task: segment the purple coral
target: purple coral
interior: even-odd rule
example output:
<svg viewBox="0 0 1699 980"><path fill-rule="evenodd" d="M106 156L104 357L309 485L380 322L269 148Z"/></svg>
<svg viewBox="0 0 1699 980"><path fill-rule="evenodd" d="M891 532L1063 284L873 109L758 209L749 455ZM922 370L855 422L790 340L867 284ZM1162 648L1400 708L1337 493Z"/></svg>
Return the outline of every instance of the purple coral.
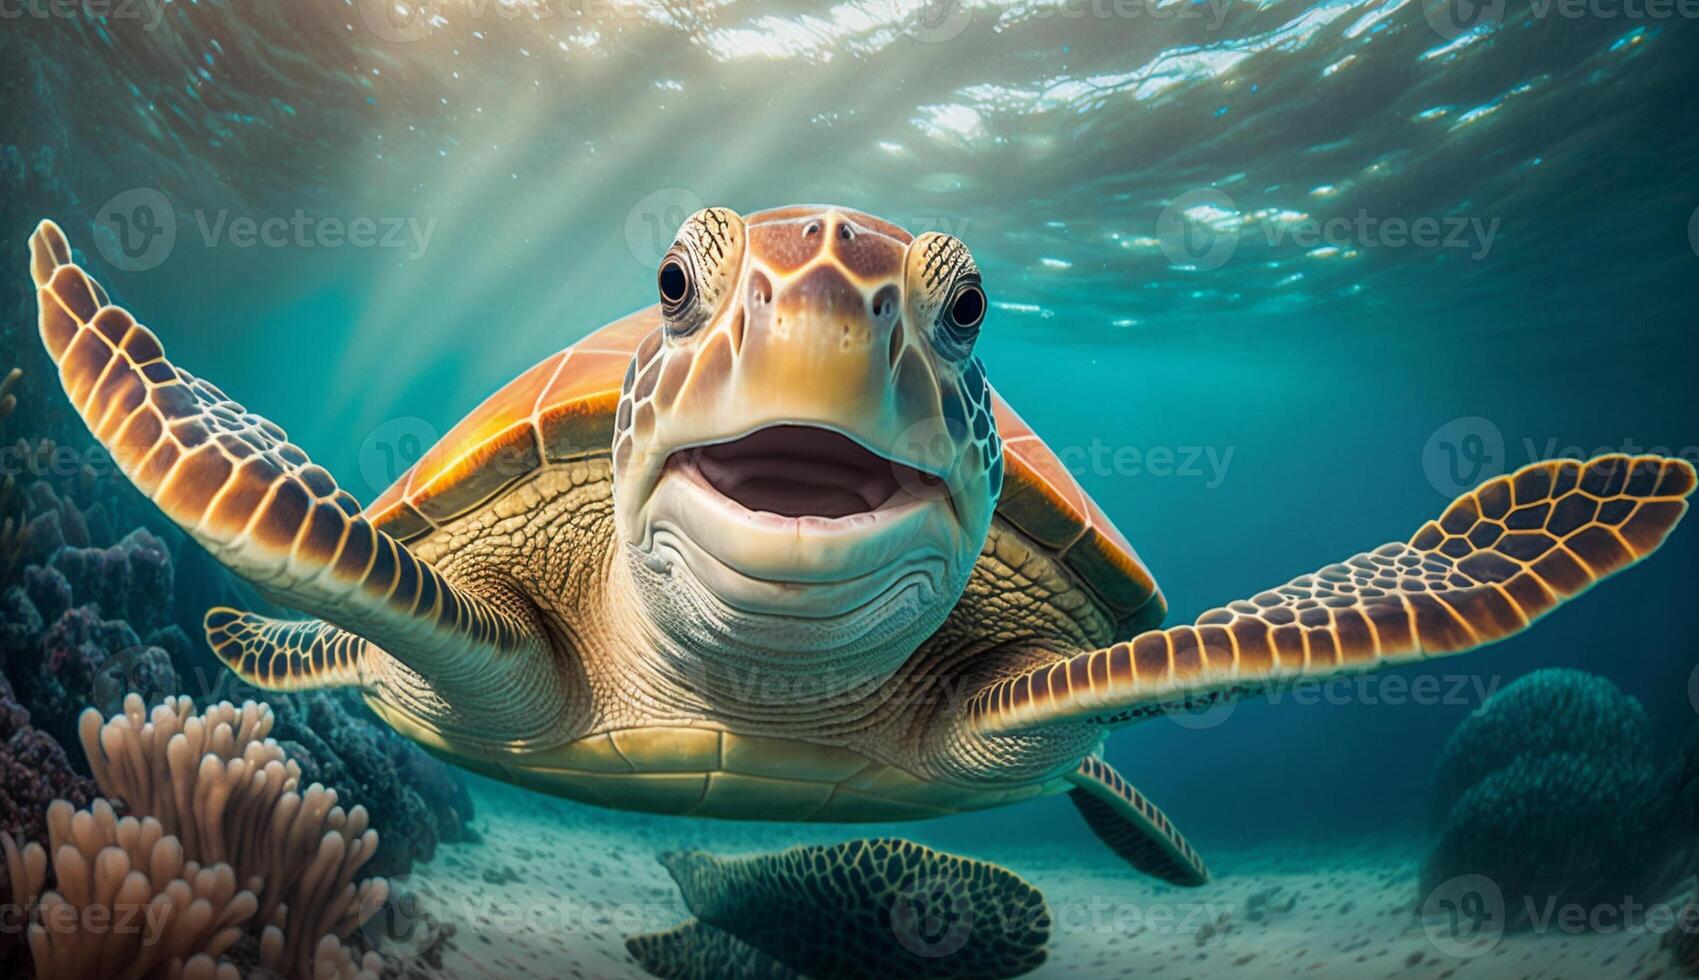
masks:
<svg viewBox="0 0 1699 980"><path fill-rule="evenodd" d="M52 736L33 725L30 712L17 698L8 680L0 674L0 833L38 837L45 831L44 817L46 805L54 799L64 798L80 806L85 804L98 792L92 780L73 769L64 749Z"/></svg>
<svg viewBox="0 0 1699 980"><path fill-rule="evenodd" d="M206 653L198 624L203 601L245 601L231 593L234 581L220 566L166 527L158 535L139 527L113 543L102 504L77 505L93 495L36 481L10 499L25 561L0 565L0 662L43 745L25 745L33 758L56 752L65 771L88 768L77 732L77 716L91 704L110 717L132 691L152 705L196 679L209 690L226 677L225 669ZM414 861L430 859L439 841L470 838L471 800L461 776L377 722L368 720L353 699L317 693L277 699L278 739L290 742L310 777L337 789L348 804L365 804L382 836L381 849L364 874L404 873ZM120 509L135 491L114 485L100 489L104 504ZM187 633L176 617L178 588L194 593L197 602L186 604ZM48 791L33 785L23 792Z"/></svg>
<svg viewBox="0 0 1699 980"><path fill-rule="evenodd" d="M359 717L360 707L350 707L342 696L327 692L309 692L274 703L277 721L273 732L302 767L304 782L318 781L338 792L339 800L367 807L380 840L378 853L365 871L372 874L396 875L405 873L415 861L430 861L439 842L465 840L471 837L472 801L462 775L393 731Z"/></svg>

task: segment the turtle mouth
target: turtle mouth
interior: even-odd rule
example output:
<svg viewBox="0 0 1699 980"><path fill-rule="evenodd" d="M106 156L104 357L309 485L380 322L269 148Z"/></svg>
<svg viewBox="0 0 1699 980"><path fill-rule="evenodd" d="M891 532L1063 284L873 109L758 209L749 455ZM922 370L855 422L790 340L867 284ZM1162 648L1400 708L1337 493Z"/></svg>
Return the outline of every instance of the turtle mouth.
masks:
<svg viewBox="0 0 1699 980"><path fill-rule="evenodd" d="M761 429L735 440L697 447L674 454L667 465L693 469L714 492L751 512L791 519L812 517L835 521L876 512L916 499L935 499L948 493L943 478L873 452L853 439L832 430L803 425L785 424Z"/></svg>

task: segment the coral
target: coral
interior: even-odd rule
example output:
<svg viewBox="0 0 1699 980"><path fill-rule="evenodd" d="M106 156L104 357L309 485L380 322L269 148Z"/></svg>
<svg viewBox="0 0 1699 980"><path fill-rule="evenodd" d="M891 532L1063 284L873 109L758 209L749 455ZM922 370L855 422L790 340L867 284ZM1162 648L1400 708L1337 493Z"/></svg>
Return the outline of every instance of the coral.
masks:
<svg viewBox="0 0 1699 980"><path fill-rule="evenodd" d="M114 716L133 692L151 706L193 685L204 694L222 690L232 677L206 650L199 623L207 600L247 600L232 575L180 533L112 469L96 447L87 452L43 438L0 448L7 476L0 486L0 674L8 678L32 729L0 747L0 799L5 803L0 828L41 838L48 801L58 795L85 804L90 784L67 781L89 768L77 721L88 706ZM313 779L335 789L346 808L363 802L383 845L361 870L364 875L393 875L434 854L438 842L470 836L471 800L460 776L386 728L345 711L341 698L311 694L300 709L281 707L279 738L291 741ZM177 602L178 590L192 594L194 601Z"/></svg>
<svg viewBox="0 0 1699 980"><path fill-rule="evenodd" d="M4 676L0 674L0 837L15 834L39 840L47 835L47 812L50 802L61 798L83 806L99 794L93 780L74 772L62 747L49 735L30 725L29 711L16 701ZM0 928L0 977L24 976L29 972L26 937L16 928ZM22 898L12 895L5 876L0 874L0 908L13 908Z"/></svg>
<svg viewBox="0 0 1699 980"><path fill-rule="evenodd" d="M13 569L13 579L0 581L0 661L36 725L63 746L72 767L86 769L77 718L91 704L107 715L119 712L125 695L138 692L149 705L182 691L184 681L198 682L203 690L216 690L230 675L205 653L198 626L200 602L194 603L194 641L175 621L175 590L182 584L168 540L140 527L105 547L90 526L97 509L73 505L75 490L42 480L33 481L20 497L29 562ZM384 726L355 717L332 695L315 694L279 700L279 738L295 743L312 779L336 789L347 805L364 804L385 845L364 873L397 874L432 856L439 841L463 839L472 804L460 776ZM203 592L230 589L231 577L197 549L172 538L186 552L191 586Z"/></svg>
<svg viewBox="0 0 1699 980"><path fill-rule="evenodd" d="M1622 765L1609 758L1577 753L1523 756L1466 790L1451 810L1441 836L1422 869L1421 894L1431 894L1444 881L1462 875L1481 875L1491 880L1503 894L1507 928L1526 926L1529 916L1554 900L1588 906L1648 893L1661 869L1663 800L1659 779L1651 765Z"/></svg>
<svg viewBox="0 0 1699 980"><path fill-rule="evenodd" d="M225 701L196 716L189 698L169 698L150 713L137 694L125 699L124 712L107 721L91 708L81 719L81 739L104 795L121 798L137 813L152 817L193 859L210 864L228 864L255 893L259 963L293 977L348 973L359 962L341 942L383 904L388 885L379 877L356 884L353 878L376 850L378 834L368 829L365 809L342 810L333 791L316 784L297 792L300 770L269 736L275 719L270 707L249 702L238 709Z"/></svg>
<svg viewBox="0 0 1699 980"><path fill-rule="evenodd" d="M388 886L382 879L352 880L378 844L362 809L342 810L333 792L316 785L298 791L299 770L269 735L274 716L266 705L221 703L198 715L188 698L169 698L150 713L134 693L125 699L124 711L107 721L91 708L80 720L81 738L104 797L80 812L61 800L48 808L47 846L4 839L9 891L26 913L36 978L71 977L224 980L249 975L375 980L383 964L374 953L359 954L343 941L385 902ZM136 815L120 818L113 807L120 798ZM133 929L112 928L122 915L138 921ZM55 889L46 892L50 853Z"/></svg>
<svg viewBox="0 0 1699 980"><path fill-rule="evenodd" d="M140 646L140 640L124 621L100 619L98 607L80 606L65 611L45 632L40 640L41 656L35 671L17 671L17 688L26 698L37 724L68 745L75 742L76 720L83 709L91 704L95 677L109 657ZM79 752L75 757L79 764L83 762Z"/></svg>
<svg viewBox="0 0 1699 980"><path fill-rule="evenodd" d="M311 692L284 698L275 706L278 720L275 735L300 763L305 777L337 790L340 799L365 805L373 815L373 823L384 843L370 866L373 874L390 875L404 874L414 861L430 861L440 840L462 840L473 815L471 798L461 774L387 728L359 719L345 706L344 696L328 692Z"/></svg>
<svg viewBox="0 0 1699 980"><path fill-rule="evenodd" d="M46 564L64 578L79 602L96 604L106 618L125 620L136 631L144 634L170 625L173 602L173 571L170 556L164 542L143 527L132 531L110 548L84 547L64 547L53 553Z"/></svg>
<svg viewBox="0 0 1699 980"><path fill-rule="evenodd" d="M1424 866L1420 888L1426 896L1445 881L1461 875L1483 875L1504 895L1507 927L1517 928L1554 899L1583 904L1654 895L1682 876L1692 863L1695 821L1693 779L1699 771L1699 739L1662 773L1653 763L1654 747L1649 719L1639 703L1605 679L1574 670L1542 670L1519 679L1492 698L1453 733L1437 761L1432 779L1436 812L1443 814L1441 833Z"/></svg>
<svg viewBox="0 0 1699 980"><path fill-rule="evenodd" d="M33 842L21 848L9 837L3 838L9 881L23 908L30 909L28 939L37 980L79 980L90 977L128 980L151 977L235 980L236 970L217 959L237 942L259 906L253 891L239 888L236 873L226 862L203 866L186 857L183 846L153 818L118 817L109 802L97 799L90 809L73 812L71 804L59 800L49 810L49 847ZM50 852L56 889L44 892Z"/></svg>
<svg viewBox="0 0 1699 980"><path fill-rule="evenodd" d="M1699 830L1699 725L1695 725L1689 732L1671 764L1667 767L1663 776L1666 794L1671 801L1675 817L1692 830Z"/></svg>
<svg viewBox="0 0 1699 980"><path fill-rule="evenodd" d="M48 734L31 725L29 712L15 700L9 685L0 675L0 834L22 834L33 839L43 836L46 830L45 815L48 804L56 799L65 799L84 806L98 793L94 782L73 769L62 746Z"/></svg>
<svg viewBox="0 0 1699 980"><path fill-rule="evenodd" d="M1582 753L1630 767L1648 763L1653 755L1652 725L1642 705L1604 678L1571 669L1545 669L1525 675L1498 692L1460 724L1447 741L1434 767L1430 791L1435 821L1442 824L1449 810L1470 787L1524 755L1544 756L1562 753Z"/></svg>
<svg viewBox="0 0 1699 980"><path fill-rule="evenodd" d="M104 519L91 521L99 506L81 510L44 480L37 480L23 494L24 531L18 543L27 565L10 567L11 578L0 589L0 661L36 725L63 743L74 764L83 765L82 750L75 737L78 712L93 703L110 710L125 692L138 691L151 700L178 691L177 663L171 652L188 653L184 636L169 619L173 605L171 559L162 540L140 527L107 548L94 545L91 524L104 528Z"/></svg>

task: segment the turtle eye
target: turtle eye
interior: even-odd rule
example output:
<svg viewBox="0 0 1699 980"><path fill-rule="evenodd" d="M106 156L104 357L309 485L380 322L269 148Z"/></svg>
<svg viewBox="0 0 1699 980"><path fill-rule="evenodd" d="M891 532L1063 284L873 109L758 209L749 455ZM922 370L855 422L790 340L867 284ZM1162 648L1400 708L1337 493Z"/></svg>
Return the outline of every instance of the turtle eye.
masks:
<svg viewBox="0 0 1699 980"><path fill-rule="evenodd" d="M657 282L662 311L668 320L675 320L689 308L695 292L694 279L682 255L670 252L663 260L658 271Z"/></svg>
<svg viewBox="0 0 1699 980"><path fill-rule="evenodd" d="M947 295L939 313L939 339L943 342L940 348L950 356L959 357L971 350L987 311L988 303L977 274L969 273L958 279Z"/></svg>
<svg viewBox="0 0 1699 980"><path fill-rule="evenodd" d="M976 279L959 282L946 305L946 318L954 329L970 337L977 331L984 318L988 305L986 295Z"/></svg>
<svg viewBox="0 0 1699 980"><path fill-rule="evenodd" d="M906 302L920 320L927 323L933 348L938 355L950 361L960 361L970 354L988 310L989 302L981 284L981 274L965 244L951 236L936 232L926 232L910 243L905 261Z"/></svg>

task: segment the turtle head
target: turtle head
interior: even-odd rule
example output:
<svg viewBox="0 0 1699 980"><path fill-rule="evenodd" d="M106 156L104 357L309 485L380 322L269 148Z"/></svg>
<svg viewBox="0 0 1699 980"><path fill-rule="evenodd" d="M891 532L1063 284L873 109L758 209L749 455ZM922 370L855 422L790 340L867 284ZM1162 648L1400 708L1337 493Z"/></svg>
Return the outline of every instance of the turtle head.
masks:
<svg viewBox="0 0 1699 980"><path fill-rule="evenodd" d="M916 238L891 223L850 210L799 206L742 217L726 208L707 208L689 217L657 269L662 326L642 344L628 372L616 417L614 454L616 518L654 620L706 649L742 648L765 661L815 669L834 657L848 658L873 673L895 669L941 622L959 598L988 531L1002 479L1002 457L989 388L973 347L988 306L975 262L959 240L932 232Z"/></svg>

